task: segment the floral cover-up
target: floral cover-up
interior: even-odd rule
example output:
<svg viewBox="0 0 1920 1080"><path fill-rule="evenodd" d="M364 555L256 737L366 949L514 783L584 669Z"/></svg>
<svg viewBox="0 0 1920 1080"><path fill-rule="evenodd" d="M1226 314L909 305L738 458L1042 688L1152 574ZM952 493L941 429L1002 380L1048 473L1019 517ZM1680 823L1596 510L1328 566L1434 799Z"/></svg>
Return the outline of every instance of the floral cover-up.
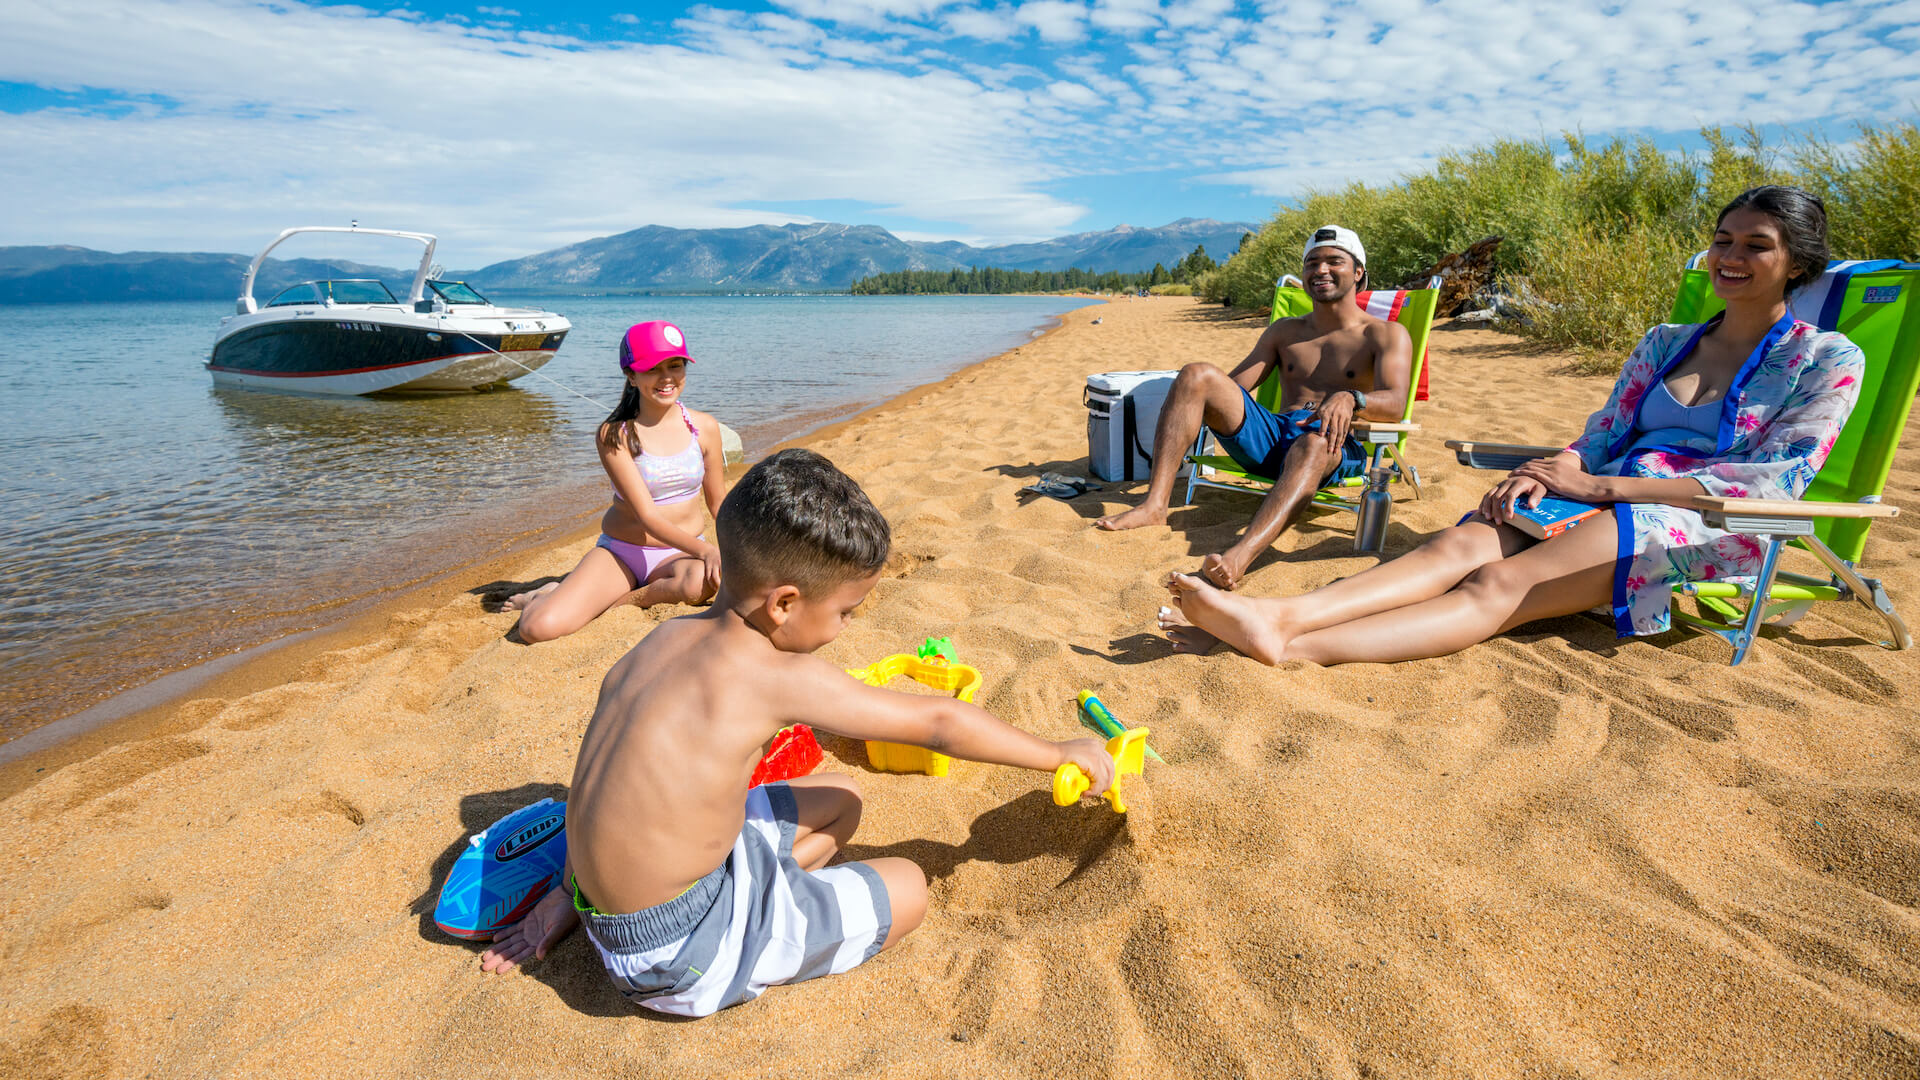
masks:
<svg viewBox="0 0 1920 1080"><path fill-rule="evenodd" d="M1787 317L1777 323L1741 368L1725 396L1716 440L1701 436L1631 450L1646 392L1687 356L1713 322L1698 325L1662 324L1649 330L1624 365L1606 405L1588 419L1583 434L1565 449L1578 455L1589 474L1660 478L1693 477L1713 496L1797 500L1823 465L1857 400L1865 365L1860 349L1842 335ZM1708 527L1698 512L1664 504L1614 504L1619 547L1612 608L1619 636L1657 634L1670 628L1671 588L1685 582L1755 577L1761 566L1765 544L1756 538Z"/></svg>

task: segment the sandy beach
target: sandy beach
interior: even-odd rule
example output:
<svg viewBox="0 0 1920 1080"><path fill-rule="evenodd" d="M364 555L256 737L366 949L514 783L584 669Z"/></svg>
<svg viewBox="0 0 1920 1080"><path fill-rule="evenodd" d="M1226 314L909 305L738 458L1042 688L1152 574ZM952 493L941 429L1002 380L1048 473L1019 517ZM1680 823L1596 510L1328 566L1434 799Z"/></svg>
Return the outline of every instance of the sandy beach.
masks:
<svg viewBox="0 0 1920 1080"><path fill-rule="evenodd" d="M1162 577L1230 544L1255 500L1209 493L1161 529L1098 534L1091 520L1135 501L1144 484L1118 484L1068 503L1017 493L1042 471L1085 473L1084 377L1092 372L1237 362L1262 325L1180 297L1081 308L1057 331L806 440L863 484L894 527L895 553L875 594L825 657L852 668L945 634L986 680L977 702L1007 721L1055 739L1076 734L1073 694L1091 688L1164 755L1127 789L1132 813L1051 804L1045 775L957 762L948 778L872 773L860 745L822 734L827 770L858 775L867 809L850 857L909 856L929 874L932 905L921 931L853 973L785 988L701 1022L676 1022L634 1009L610 986L581 933L518 975L483 976L478 951L433 929L430 908L467 834L540 796L562 796L603 672L638 639L685 608L615 609L575 636L528 648L483 600L565 573L593 541L585 534L401 600L122 728L8 767L1 896L0 1077L1670 1077L1920 1077L1920 656L1881 648L1880 623L1861 608L1827 604L1763 641L1737 670L1719 640L1682 633L1622 641L1593 614L1545 622L1447 658L1396 665L1265 667L1238 655L1176 656L1153 630ZM1432 336L1432 389L1410 457L1427 481L1423 500L1397 494L1389 556L1459 519L1492 480L1455 464L1444 439L1565 442L1610 386L1511 336L1444 325ZM1255 595L1293 594L1373 564L1352 551L1350 517L1326 514L1286 534L1242 586ZM1876 525L1865 561L1912 617L1920 613L1920 524L1905 516ZM1909 431L1886 500L1920 515L1920 437Z"/></svg>

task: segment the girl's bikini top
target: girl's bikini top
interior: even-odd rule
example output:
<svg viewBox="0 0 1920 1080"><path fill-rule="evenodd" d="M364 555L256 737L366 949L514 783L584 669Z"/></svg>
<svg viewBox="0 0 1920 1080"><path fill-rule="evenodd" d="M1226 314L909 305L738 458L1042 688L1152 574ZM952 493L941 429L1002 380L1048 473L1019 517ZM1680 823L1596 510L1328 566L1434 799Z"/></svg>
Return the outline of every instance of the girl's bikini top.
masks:
<svg viewBox="0 0 1920 1080"><path fill-rule="evenodd" d="M677 403L682 419L692 436L685 450L669 455L652 455L643 450L635 456L635 462L648 493L655 505L670 505L690 500L702 492L705 473L704 459L698 440L699 433L684 404ZM614 499L622 499L617 487L614 491ZM632 442L637 444L639 440L628 431Z"/></svg>

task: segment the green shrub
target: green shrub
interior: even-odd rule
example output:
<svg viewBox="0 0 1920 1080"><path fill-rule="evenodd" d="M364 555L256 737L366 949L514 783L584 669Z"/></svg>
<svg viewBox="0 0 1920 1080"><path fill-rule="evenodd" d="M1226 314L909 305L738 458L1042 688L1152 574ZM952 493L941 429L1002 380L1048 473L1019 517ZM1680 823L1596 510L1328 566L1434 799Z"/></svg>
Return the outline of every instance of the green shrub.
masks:
<svg viewBox="0 0 1920 1080"><path fill-rule="evenodd" d="M1151 286L1149 291L1152 295L1161 296L1190 296L1194 294L1194 288L1191 284L1171 283L1164 283Z"/></svg>
<svg viewBox="0 0 1920 1080"><path fill-rule="evenodd" d="M1698 241L1663 222L1642 220L1610 229L1580 224L1540 254L1533 265L1521 305L1528 321L1520 330L1545 343L1574 351L1577 368L1590 373L1615 372L1648 327L1666 319L1685 263Z"/></svg>
<svg viewBox="0 0 1920 1080"><path fill-rule="evenodd" d="M1920 261L1920 126L1908 120L1884 128L1859 124L1859 137L1852 147L1838 147L1824 140L1809 140L1794 157L1802 185L1822 196L1829 213L1832 245L1837 257L1901 258Z"/></svg>
<svg viewBox="0 0 1920 1080"><path fill-rule="evenodd" d="M1385 288L1407 283L1442 257L1490 235L1503 236L1495 270L1511 289L1531 298L1521 332L1580 353L1590 369L1615 369L1648 326L1666 317L1684 258L1706 246L1719 208L1740 192L1761 183L1794 183L1823 196L1829 212L1834 257L1920 257L1920 128L1910 119L1882 127L1862 123L1859 138L1844 147L1813 138L1774 148L1754 128L1702 130L1702 153L1668 154L1645 138L1591 145L1577 133L1566 134L1558 147L1546 140L1508 140L1439 158L1432 170L1381 187L1355 184L1336 191L1311 191L1279 211L1218 270L1195 276L1197 294L1252 310L1267 307L1277 277L1299 272L1302 247L1313 229L1332 222L1354 229L1367 247L1370 285Z"/></svg>

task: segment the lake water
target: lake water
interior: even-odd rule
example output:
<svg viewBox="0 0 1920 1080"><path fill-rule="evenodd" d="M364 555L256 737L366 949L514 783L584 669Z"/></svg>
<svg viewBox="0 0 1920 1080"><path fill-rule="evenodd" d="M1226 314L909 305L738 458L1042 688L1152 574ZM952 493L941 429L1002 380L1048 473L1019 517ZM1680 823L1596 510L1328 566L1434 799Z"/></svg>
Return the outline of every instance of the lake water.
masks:
<svg viewBox="0 0 1920 1080"><path fill-rule="evenodd" d="M634 321L665 317L685 329L694 358L684 398L740 431L750 457L774 444L1024 342L1084 300L1061 297L762 297L516 298L505 293L494 300L558 310L575 325L555 359L539 372L604 406L529 374L501 392L443 397L335 399L214 388L203 365L226 304L174 303L6 307L9 419L0 433L0 741L168 672L345 616L372 600L582 518L606 500L591 435L621 391L614 355L620 333Z"/></svg>

